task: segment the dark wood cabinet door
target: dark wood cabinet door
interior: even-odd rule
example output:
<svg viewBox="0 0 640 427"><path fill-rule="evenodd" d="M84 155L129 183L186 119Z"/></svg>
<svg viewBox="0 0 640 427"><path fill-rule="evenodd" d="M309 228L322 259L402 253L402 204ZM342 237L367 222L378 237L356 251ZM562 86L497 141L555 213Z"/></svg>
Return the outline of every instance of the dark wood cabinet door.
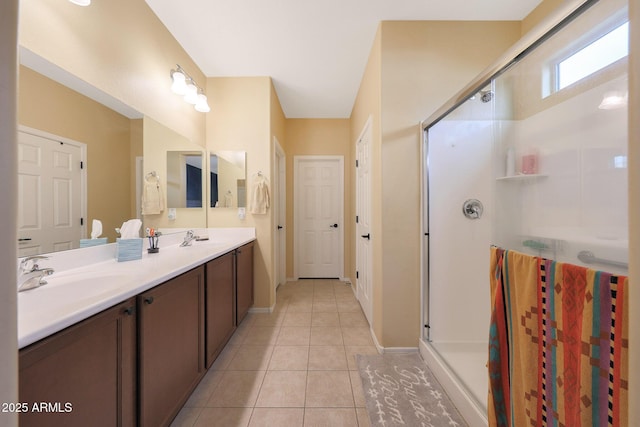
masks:
<svg viewBox="0 0 640 427"><path fill-rule="evenodd" d="M254 285L253 262L253 255L254 243L252 242L236 249L236 262L237 306L237 324L239 325L246 315L249 309L254 304Z"/></svg>
<svg viewBox="0 0 640 427"><path fill-rule="evenodd" d="M38 426L136 426L136 325L135 298L126 301L21 350L19 354L19 401L27 404L27 411L19 415L20 426Z"/></svg>
<svg viewBox="0 0 640 427"><path fill-rule="evenodd" d="M138 336L139 366L139 425L156 427L169 425L184 404L204 373L204 267L200 266L138 296L139 328Z"/></svg>
<svg viewBox="0 0 640 427"><path fill-rule="evenodd" d="M235 330L235 289L234 260L233 253L229 253L206 263L206 270L206 366L209 368Z"/></svg>

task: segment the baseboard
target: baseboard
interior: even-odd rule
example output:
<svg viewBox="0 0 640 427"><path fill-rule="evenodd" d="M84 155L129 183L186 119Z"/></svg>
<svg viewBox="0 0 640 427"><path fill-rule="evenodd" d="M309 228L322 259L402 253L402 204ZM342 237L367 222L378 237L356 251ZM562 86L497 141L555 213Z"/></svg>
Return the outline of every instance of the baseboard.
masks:
<svg viewBox="0 0 640 427"><path fill-rule="evenodd" d="M437 379L443 387L462 416L470 426L488 426L487 413L481 408L478 402L474 399L460 382L455 374L450 369L446 363L424 340L420 339L419 344L420 354Z"/></svg>
<svg viewBox="0 0 640 427"><path fill-rule="evenodd" d="M250 313L267 313L269 314L273 312L275 308L275 303L273 306L269 307L252 307L247 311Z"/></svg>
<svg viewBox="0 0 640 427"><path fill-rule="evenodd" d="M380 345L374 332L370 326L370 333L376 347L379 354L392 353L411 353L419 351L417 347L384 347Z"/></svg>

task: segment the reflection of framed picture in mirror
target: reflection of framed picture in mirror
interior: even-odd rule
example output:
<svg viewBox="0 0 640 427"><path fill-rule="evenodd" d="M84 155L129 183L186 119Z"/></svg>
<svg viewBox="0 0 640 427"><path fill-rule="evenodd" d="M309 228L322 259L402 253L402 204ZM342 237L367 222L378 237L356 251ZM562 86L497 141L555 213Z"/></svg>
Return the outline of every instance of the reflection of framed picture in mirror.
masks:
<svg viewBox="0 0 640 427"><path fill-rule="evenodd" d="M246 207L246 152L242 151L219 151L210 155L210 207L221 208L229 208Z"/></svg>

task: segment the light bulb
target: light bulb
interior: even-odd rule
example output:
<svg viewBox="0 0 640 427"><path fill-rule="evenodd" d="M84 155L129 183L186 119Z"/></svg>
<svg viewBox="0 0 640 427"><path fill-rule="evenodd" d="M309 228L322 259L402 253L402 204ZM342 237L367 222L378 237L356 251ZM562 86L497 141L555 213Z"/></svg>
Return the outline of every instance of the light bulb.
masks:
<svg viewBox="0 0 640 427"><path fill-rule="evenodd" d="M171 88L173 92L179 95L185 95L187 88L185 75L179 71L175 71L171 74L173 82Z"/></svg>
<svg viewBox="0 0 640 427"><path fill-rule="evenodd" d="M70 2L80 6L88 6L91 4L91 0L69 0Z"/></svg>
<svg viewBox="0 0 640 427"><path fill-rule="evenodd" d="M198 90L194 83L191 81L186 87L186 92L184 96L184 100L188 103L194 105L196 104L198 95Z"/></svg>
<svg viewBox="0 0 640 427"><path fill-rule="evenodd" d="M210 108L207 102L207 98L205 94L203 93L199 93L197 97L197 101L195 105L195 109L200 112L204 112L205 113L210 111Z"/></svg>

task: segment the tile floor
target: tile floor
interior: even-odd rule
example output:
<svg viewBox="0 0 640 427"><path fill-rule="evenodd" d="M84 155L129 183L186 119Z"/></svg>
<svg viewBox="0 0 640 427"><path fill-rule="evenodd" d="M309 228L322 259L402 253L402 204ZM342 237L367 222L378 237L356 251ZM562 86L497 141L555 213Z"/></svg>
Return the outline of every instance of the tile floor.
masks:
<svg viewBox="0 0 640 427"><path fill-rule="evenodd" d="M303 280L280 285L277 294L277 304L272 314L248 314L174 421L171 427L194 426L254 427L260 426L297 427L341 427L370 426L354 354L377 354L366 319L349 285L335 280Z"/></svg>

